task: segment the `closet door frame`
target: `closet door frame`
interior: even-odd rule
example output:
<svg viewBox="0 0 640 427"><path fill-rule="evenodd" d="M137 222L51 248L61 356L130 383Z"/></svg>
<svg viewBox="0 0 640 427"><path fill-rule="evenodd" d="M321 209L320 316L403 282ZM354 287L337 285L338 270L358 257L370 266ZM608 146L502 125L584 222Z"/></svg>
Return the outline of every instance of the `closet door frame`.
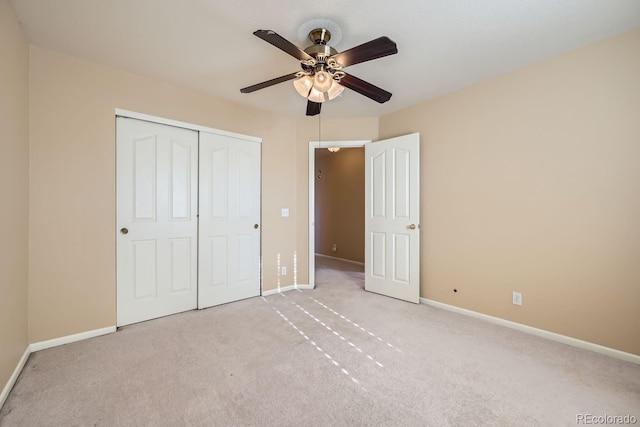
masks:
<svg viewBox="0 0 640 427"><path fill-rule="evenodd" d="M116 108L115 111L114 122L118 116L145 121L153 123L160 124L201 132L229 137L249 142L262 143L262 138L235 133L189 123L160 117L132 111ZM259 294L263 295L261 275L259 275ZM114 235L117 240L118 234L117 224L114 225ZM116 192L116 207L118 196ZM114 213L117 219L117 212ZM117 282L114 284L117 289ZM204 308L199 305L198 308ZM117 241L116 246L117 249ZM117 278L117 270L116 275Z"/></svg>
<svg viewBox="0 0 640 427"><path fill-rule="evenodd" d="M186 129L216 134L258 143L262 143L262 138L236 133L213 128L189 123L166 118L159 117L127 110L116 108L114 118L118 116L142 120L154 123L163 124Z"/></svg>

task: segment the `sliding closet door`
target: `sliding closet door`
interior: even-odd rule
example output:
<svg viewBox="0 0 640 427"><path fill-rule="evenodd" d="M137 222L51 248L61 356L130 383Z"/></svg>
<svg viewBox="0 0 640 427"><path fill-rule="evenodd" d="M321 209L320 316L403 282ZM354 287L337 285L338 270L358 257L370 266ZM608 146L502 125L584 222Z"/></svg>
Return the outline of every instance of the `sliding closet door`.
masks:
<svg viewBox="0 0 640 427"><path fill-rule="evenodd" d="M199 286L198 307L203 308L260 295L260 143L253 142L223 135L201 132L200 137L199 235Z"/></svg>
<svg viewBox="0 0 640 427"><path fill-rule="evenodd" d="M117 117L117 155L117 326L125 325L197 308L197 198L198 132L134 119Z"/></svg>

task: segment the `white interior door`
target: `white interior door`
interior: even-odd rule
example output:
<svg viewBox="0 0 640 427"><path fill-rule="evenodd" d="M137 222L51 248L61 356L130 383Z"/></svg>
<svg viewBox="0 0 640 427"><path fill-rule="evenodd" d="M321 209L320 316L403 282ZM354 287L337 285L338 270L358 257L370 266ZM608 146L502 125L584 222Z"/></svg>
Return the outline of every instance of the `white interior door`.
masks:
<svg viewBox="0 0 640 427"><path fill-rule="evenodd" d="M198 307L203 308L260 295L260 165L261 145L257 143L223 135L201 132L200 139L199 240L199 288Z"/></svg>
<svg viewBox="0 0 640 427"><path fill-rule="evenodd" d="M190 130L128 118L118 117L116 122L117 192L117 326L125 325L197 308L197 197L198 133Z"/></svg>
<svg viewBox="0 0 640 427"><path fill-rule="evenodd" d="M419 134L416 133L365 145L365 215L365 290L416 303L419 303L419 243L420 239L419 224L420 207L419 188Z"/></svg>

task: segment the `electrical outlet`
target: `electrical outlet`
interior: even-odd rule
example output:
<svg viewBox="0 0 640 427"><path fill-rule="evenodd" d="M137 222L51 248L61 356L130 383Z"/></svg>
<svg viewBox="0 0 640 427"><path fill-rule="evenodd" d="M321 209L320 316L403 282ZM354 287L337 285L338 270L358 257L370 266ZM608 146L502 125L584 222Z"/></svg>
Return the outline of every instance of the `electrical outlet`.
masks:
<svg viewBox="0 0 640 427"><path fill-rule="evenodd" d="M520 292L516 292L514 291L512 295L512 301L514 305L518 305L521 306L522 304L522 295Z"/></svg>
<svg viewBox="0 0 640 427"><path fill-rule="evenodd" d="M281 211L281 217L289 217L289 209L287 208L282 208Z"/></svg>
<svg viewBox="0 0 640 427"><path fill-rule="evenodd" d="M334 243L331 248L331 251L336 252L337 252L337 244Z"/></svg>
<svg viewBox="0 0 640 427"><path fill-rule="evenodd" d="M281 275L283 276L287 274L287 270L286 266L282 266L281 269Z"/></svg>

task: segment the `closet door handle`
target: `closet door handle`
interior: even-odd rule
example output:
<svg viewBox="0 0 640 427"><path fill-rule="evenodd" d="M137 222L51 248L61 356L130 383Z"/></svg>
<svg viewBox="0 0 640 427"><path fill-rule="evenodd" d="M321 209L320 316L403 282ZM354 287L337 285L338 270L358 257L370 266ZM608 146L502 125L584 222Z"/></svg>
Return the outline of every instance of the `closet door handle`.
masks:
<svg viewBox="0 0 640 427"><path fill-rule="evenodd" d="M254 224L253 228L256 229L260 228L259 227L259 225L258 224Z"/></svg>
<svg viewBox="0 0 640 427"><path fill-rule="evenodd" d="M121 234L125 235L128 234L128 229L126 228L121 228L120 230Z"/></svg>

